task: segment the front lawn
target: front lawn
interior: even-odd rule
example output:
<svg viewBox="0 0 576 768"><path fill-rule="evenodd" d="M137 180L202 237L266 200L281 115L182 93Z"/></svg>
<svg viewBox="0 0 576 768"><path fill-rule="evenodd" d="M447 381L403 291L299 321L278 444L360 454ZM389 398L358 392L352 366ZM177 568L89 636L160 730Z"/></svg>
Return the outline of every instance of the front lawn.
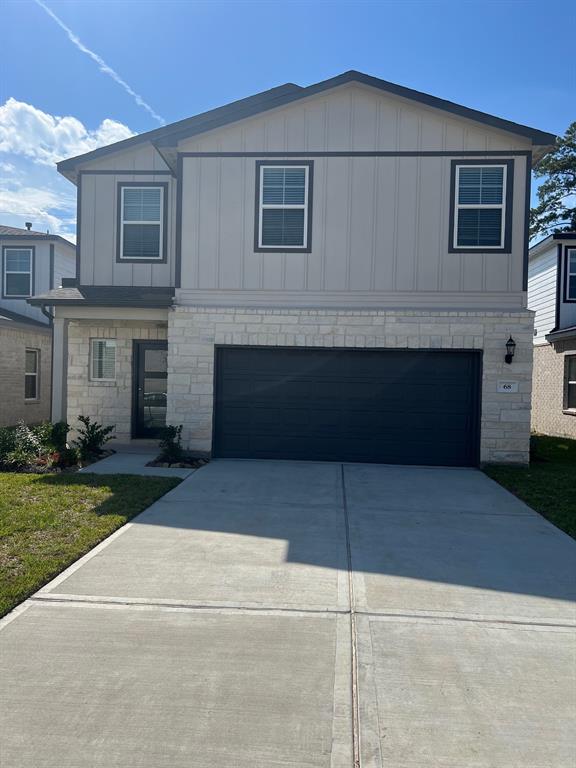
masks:
<svg viewBox="0 0 576 768"><path fill-rule="evenodd" d="M493 465L485 468L487 474L521 499L555 525L576 539L576 440L536 435L531 438L531 461L529 467L525 468L500 466Z"/></svg>
<svg viewBox="0 0 576 768"><path fill-rule="evenodd" d="M38 589L106 537L179 483L179 479L113 475L109 476L82 474L39 475L0 473L0 617Z"/></svg>

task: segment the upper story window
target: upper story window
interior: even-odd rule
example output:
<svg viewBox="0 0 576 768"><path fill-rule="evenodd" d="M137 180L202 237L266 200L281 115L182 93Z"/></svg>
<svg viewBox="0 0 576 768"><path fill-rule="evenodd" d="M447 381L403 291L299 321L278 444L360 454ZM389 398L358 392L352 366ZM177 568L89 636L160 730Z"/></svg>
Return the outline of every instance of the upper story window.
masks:
<svg viewBox="0 0 576 768"><path fill-rule="evenodd" d="M116 340L112 339L91 339L91 374L90 378L94 381L114 381L116 378Z"/></svg>
<svg viewBox="0 0 576 768"><path fill-rule="evenodd" d="M165 203L167 184L125 184L119 183L119 228L118 261L165 261L166 216Z"/></svg>
<svg viewBox="0 0 576 768"><path fill-rule="evenodd" d="M33 277L34 249L31 247L5 247L3 250L3 296L6 298L23 298L30 297L33 292Z"/></svg>
<svg viewBox="0 0 576 768"><path fill-rule="evenodd" d="M311 244L312 178L313 165L311 161L289 163L273 164L263 162L257 162L257 175L255 251L277 251L288 252L293 251L310 252Z"/></svg>
<svg viewBox="0 0 576 768"><path fill-rule="evenodd" d="M513 161L508 160L496 163L453 161L452 174L452 218L450 252L461 251L465 252L484 251L509 252L511 247L511 209L513 174Z"/></svg>
<svg viewBox="0 0 576 768"><path fill-rule="evenodd" d="M576 248L569 248L566 252L566 261L565 300L568 301L576 301Z"/></svg>

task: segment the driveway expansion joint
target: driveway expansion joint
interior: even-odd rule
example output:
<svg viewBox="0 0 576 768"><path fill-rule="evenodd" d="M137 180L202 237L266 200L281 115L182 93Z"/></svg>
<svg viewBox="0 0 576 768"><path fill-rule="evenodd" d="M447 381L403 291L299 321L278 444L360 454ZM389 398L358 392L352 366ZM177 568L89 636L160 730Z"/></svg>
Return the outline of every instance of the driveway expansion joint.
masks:
<svg viewBox="0 0 576 768"><path fill-rule="evenodd" d="M247 614L259 613L269 615L284 615L325 617L334 616L347 616L351 612L347 609L328 608L296 607L246 604L190 602L186 601L164 600L141 598L123 598L103 596L62 594L48 593L35 595L28 599L27 603L42 604L65 605L81 607L86 606L134 609L154 609L177 610L185 612L204 612L228 614L234 613Z"/></svg>

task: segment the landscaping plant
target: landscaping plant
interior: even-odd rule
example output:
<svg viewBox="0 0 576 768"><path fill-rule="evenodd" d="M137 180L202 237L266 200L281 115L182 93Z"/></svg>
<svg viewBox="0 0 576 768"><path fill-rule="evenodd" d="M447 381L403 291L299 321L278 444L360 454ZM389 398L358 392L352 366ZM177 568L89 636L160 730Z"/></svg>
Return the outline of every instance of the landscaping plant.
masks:
<svg viewBox="0 0 576 768"><path fill-rule="evenodd" d="M81 415L77 418L81 423L84 426L78 430L79 437L75 442L79 455L80 459L84 461L99 456L103 453L103 446L112 438L111 434L114 430L114 426L105 426L97 422L90 419L90 417Z"/></svg>
<svg viewBox="0 0 576 768"><path fill-rule="evenodd" d="M33 429L28 426L21 420L13 430L13 448L6 455L4 461L7 465L13 466L15 468L20 468L35 462L42 453L42 444L40 439L35 433Z"/></svg>
<svg viewBox="0 0 576 768"><path fill-rule="evenodd" d="M184 452L181 443L182 425L167 425L162 432L162 438L159 443L160 453L158 461L171 464L180 462L184 457Z"/></svg>

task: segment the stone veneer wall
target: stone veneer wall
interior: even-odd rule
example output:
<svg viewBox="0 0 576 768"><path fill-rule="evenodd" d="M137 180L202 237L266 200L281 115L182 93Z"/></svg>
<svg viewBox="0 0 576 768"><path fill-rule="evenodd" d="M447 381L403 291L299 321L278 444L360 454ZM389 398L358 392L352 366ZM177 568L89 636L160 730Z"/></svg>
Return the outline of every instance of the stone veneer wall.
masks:
<svg viewBox="0 0 576 768"><path fill-rule="evenodd" d="M483 364L481 436L481 461L486 462L527 462L529 454L530 411L532 377L533 313L526 310L517 312L417 311L351 311L289 309L209 308L179 306L169 313L168 330L168 423L184 424L183 439L189 449L210 453L212 436L214 345L251 345L274 346L439 349L483 349ZM498 379L512 379L519 382L519 392L515 394L497 394ZM504 364L505 343L511 334L517 343L513 365Z"/></svg>
<svg viewBox="0 0 576 768"><path fill-rule="evenodd" d="M113 424L116 428L113 436L121 442L131 439L132 389L132 370L133 340L165 340L167 336L167 327L155 322L133 321L110 321L77 320L69 322L68 335L67 420L73 428L78 426L77 415L86 415L106 425ZM90 381L89 370L90 338L110 338L116 340L116 380L111 382Z"/></svg>
<svg viewBox="0 0 576 768"><path fill-rule="evenodd" d="M567 354L576 355L576 339L568 341L559 341L554 344L541 345L534 348L533 394L532 427L534 431L543 434L565 437L576 438L576 412L564 412L565 358Z"/></svg>
<svg viewBox="0 0 576 768"><path fill-rule="evenodd" d="M0 427L14 425L21 420L28 424L37 424L50 418L51 377L51 350L52 338L51 333L33 328L28 329L17 327L0 327L0 390L3 394L0 398ZM40 349L40 396L37 401L24 401L25 352L26 348Z"/></svg>

